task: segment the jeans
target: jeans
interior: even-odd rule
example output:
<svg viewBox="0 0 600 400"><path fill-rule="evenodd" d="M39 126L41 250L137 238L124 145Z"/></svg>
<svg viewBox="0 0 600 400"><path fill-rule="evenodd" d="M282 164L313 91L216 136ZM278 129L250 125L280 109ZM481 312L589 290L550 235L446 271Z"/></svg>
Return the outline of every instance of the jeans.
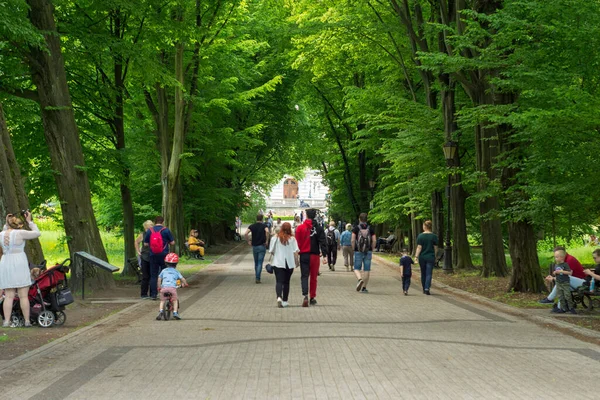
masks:
<svg viewBox="0 0 600 400"><path fill-rule="evenodd" d="M576 289L583 285L584 281L586 280L582 279L576 277L570 276L570 280L569 283L572 289ZM554 287L551 292L548 296L547 298L552 301L556 298L557 294L557 285L554 285Z"/></svg>
<svg viewBox="0 0 600 400"><path fill-rule="evenodd" d="M259 246L253 246L253 254L255 266L255 276L256 280L260 280L261 276L261 273L266 252L266 248L263 244Z"/></svg>
<svg viewBox="0 0 600 400"><path fill-rule="evenodd" d="M402 282L403 292L407 292L410 286L411 280L411 275L405 276L403 274L402 278Z"/></svg>
<svg viewBox="0 0 600 400"><path fill-rule="evenodd" d="M141 258L140 267L142 273L141 288L141 296L148 296L149 294L150 272L150 261L146 261L142 259Z"/></svg>
<svg viewBox="0 0 600 400"><path fill-rule="evenodd" d="M150 297L156 298L158 293L157 286L157 282L159 273L165 268L165 263L164 261L166 254L161 253L159 254L150 254Z"/></svg>
<svg viewBox="0 0 600 400"><path fill-rule="evenodd" d="M431 286L432 276L433 269L435 262L434 260L424 260L420 258L419 262L421 273L421 280L424 291L429 291Z"/></svg>
<svg viewBox="0 0 600 400"><path fill-rule="evenodd" d="M327 260L329 265L331 266L335 266L337 260L337 256L338 250L337 245L332 245L334 246L328 246L327 249Z"/></svg>
<svg viewBox="0 0 600 400"><path fill-rule="evenodd" d="M371 268L372 252L370 251L366 254L355 250L354 255L354 268L355 270L359 270L363 269L364 272L370 272Z"/></svg>
<svg viewBox="0 0 600 400"><path fill-rule="evenodd" d="M276 294L278 298L281 297L283 301L287 302L289 294L290 288L290 280L294 270L293 268L284 268L274 267L274 273L276 277Z"/></svg>

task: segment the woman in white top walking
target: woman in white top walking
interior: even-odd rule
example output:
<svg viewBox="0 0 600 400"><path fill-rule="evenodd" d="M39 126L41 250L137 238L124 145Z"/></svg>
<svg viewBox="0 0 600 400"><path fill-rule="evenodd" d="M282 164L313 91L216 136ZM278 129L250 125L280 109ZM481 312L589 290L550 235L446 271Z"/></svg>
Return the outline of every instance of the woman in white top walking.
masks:
<svg viewBox="0 0 600 400"><path fill-rule="evenodd" d="M279 308L288 307L288 299L290 287L290 280L294 270L295 266L299 264L299 248L296 239L292 235L291 224L285 221L282 225L278 234L271 239L269 250L273 255L271 264L274 268L274 273L276 277L276 284L277 304Z"/></svg>
<svg viewBox="0 0 600 400"><path fill-rule="evenodd" d="M28 261L24 250L25 244L25 240L35 239L41 235L36 225L32 222L31 214L28 210L23 214L31 230L23 230L23 223L19 218L12 214L7 215L5 228L0 234L0 242L3 254L0 260L0 289L5 289L5 299L3 305L4 318L3 327L9 327L15 293L18 292L20 302L20 306L25 320L25 327L31 326L29 317L30 313L30 306L28 296L28 290L31 284L31 280Z"/></svg>

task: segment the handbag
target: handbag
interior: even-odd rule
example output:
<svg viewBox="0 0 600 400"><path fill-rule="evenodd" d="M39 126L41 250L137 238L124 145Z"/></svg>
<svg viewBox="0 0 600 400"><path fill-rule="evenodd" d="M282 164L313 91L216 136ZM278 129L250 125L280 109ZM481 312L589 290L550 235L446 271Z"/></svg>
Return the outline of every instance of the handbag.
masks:
<svg viewBox="0 0 600 400"><path fill-rule="evenodd" d="M276 239L275 245L274 246L274 250L271 254L270 262L265 265L265 269L267 273L272 274L274 273L274 266L273 266L269 263L272 261L275 251L277 247L277 242L280 241Z"/></svg>
<svg viewBox="0 0 600 400"><path fill-rule="evenodd" d="M74 299L72 294L69 288L63 288L65 289L58 290L56 293L56 301L59 307L60 306L65 306L70 304L74 302Z"/></svg>

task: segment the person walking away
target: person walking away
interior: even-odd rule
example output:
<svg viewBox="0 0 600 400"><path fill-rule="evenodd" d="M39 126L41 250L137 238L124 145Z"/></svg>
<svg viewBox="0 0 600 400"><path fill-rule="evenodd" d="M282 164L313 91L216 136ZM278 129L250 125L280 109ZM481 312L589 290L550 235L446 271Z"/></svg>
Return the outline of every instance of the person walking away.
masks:
<svg viewBox="0 0 600 400"><path fill-rule="evenodd" d="M581 263L573 256L566 252L565 247L561 246L554 247L554 251L561 250L565 251L566 254L565 261L569 266L573 274L570 276L569 283L574 291L575 290L582 286L585 282L586 276L584 269ZM556 284L547 297L539 301L539 303L544 304L554 304L554 301L557 296L557 289ZM551 282L555 280L555 278L552 274L545 277L546 282Z"/></svg>
<svg viewBox="0 0 600 400"><path fill-rule="evenodd" d="M4 288L5 296L3 306L4 320L2 326L5 328L10 326L11 317L15 293L19 296L20 307L25 321L25 327L31 327L30 316L30 304L28 296L29 288L31 284L31 277L27 257L24 251L25 241L38 238L41 234L35 223L32 220L31 214L28 209L22 214L30 229L30 230L23 229L24 225L23 221L14 214L8 214L6 217L6 224L3 231L0 234L0 243L2 250L2 256L0 259L0 290Z"/></svg>
<svg viewBox="0 0 600 400"><path fill-rule="evenodd" d="M179 305L177 293L178 281L182 282L179 286L184 287L188 286L187 281L176 268L179 258L176 253L170 253L165 256L165 267L161 272L158 278L158 284L160 295L159 313L155 320L161 320L164 315L164 306L167 299L166 293L171 294L171 299L173 306L173 317L179 321L181 318L178 312Z"/></svg>
<svg viewBox="0 0 600 400"><path fill-rule="evenodd" d="M255 284L261 284L261 273L269 236L268 229L263 222L263 214L258 214L256 218L256 222L248 227L245 233L245 238L248 244L252 246L255 268ZM247 238L251 233L251 239Z"/></svg>
<svg viewBox="0 0 600 400"><path fill-rule="evenodd" d="M141 299L149 299L150 267L150 250L149 246L144 246L143 242L145 233L155 225L152 220L148 220L143 223L143 232L139 234L135 241L135 246L138 257L140 268L142 274L141 287Z"/></svg>
<svg viewBox="0 0 600 400"><path fill-rule="evenodd" d="M432 222L428 220L423 223L423 233L419 234L417 238L417 248L415 253L415 257L419 262L421 273L421 280L424 294L430 295L430 291L433 269L435 262L435 256L437 252L438 237L432 231Z"/></svg>
<svg viewBox="0 0 600 400"><path fill-rule="evenodd" d="M558 250L554 252L555 263L553 274L555 276L559 302L560 306L556 312L557 313L564 313L569 312L572 314L577 314L574 308L574 304L571 293L571 288L569 281L572 272L569 266L565 261L566 253L564 250Z"/></svg>
<svg viewBox="0 0 600 400"><path fill-rule="evenodd" d="M336 229L335 225L335 221L330 221L329 227L326 232L327 250L327 260L329 267L330 271L335 271L335 266L337 259L337 254L339 249L341 249L340 244L340 232Z"/></svg>
<svg viewBox="0 0 600 400"><path fill-rule="evenodd" d="M352 232L351 244L354 250L354 272L358 282L356 286L356 290L361 293L368 293L367 285L369 281L371 268L372 253L375 247L376 241L376 236L374 230L367 222L367 214L362 212L359 216L359 222Z"/></svg>
<svg viewBox="0 0 600 400"><path fill-rule="evenodd" d="M341 234L340 239L340 243L342 250L344 261L344 265L347 271L353 270L354 264L354 252L352 246L352 227L351 223L346 225L346 230Z"/></svg>
<svg viewBox="0 0 600 400"><path fill-rule="evenodd" d="M408 254L408 249L402 249L402 255L399 261L401 269L402 284L404 296L408 295L408 291L410 286L412 274L412 266L415 264L412 258Z"/></svg>
<svg viewBox="0 0 600 400"><path fill-rule="evenodd" d="M288 307L288 300L290 288L290 280L295 267L299 265L299 248L296 239L292 235L291 224L287 222L283 223L276 236L271 239L269 250L273 256L271 263L274 269L274 273L276 277L276 286L277 304L279 308L283 308Z"/></svg>
<svg viewBox="0 0 600 400"><path fill-rule="evenodd" d="M321 226L319 226L315 220L317 211L316 209L306 209L306 217L304 221L296 230L296 239L298 243L300 254L301 282L303 299L302 307L306 307L317 304L316 298L317 292L318 277L320 264L319 259L320 252L323 258L323 264L327 263L327 249L325 233ZM310 302L308 297L310 293Z"/></svg>
<svg viewBox="0 0 600 400"><path fill-rule="evenodd" d="M169 228L163 226L164 220L163 216L157 216L154 222L154 226L147 231L144 237L144 245L150 247L150 296L153 300L157 300L157 281L159 273L165 268L165 258L169 251L169 245L175 245L175 240Z"/></svg>

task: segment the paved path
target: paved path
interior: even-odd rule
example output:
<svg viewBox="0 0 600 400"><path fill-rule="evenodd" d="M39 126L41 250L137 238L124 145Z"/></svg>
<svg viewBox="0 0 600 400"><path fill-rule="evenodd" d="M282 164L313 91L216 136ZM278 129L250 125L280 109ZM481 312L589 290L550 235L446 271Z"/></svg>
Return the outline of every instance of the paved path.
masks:
<svg viewBox="0 0 600 400"><path fill-rule="evenodd" d="M597 383L600 376L600 348L552 330L442 294L422 295L415 280L408 297L402 296L397 273L388 267L375 265L369 295L355 292L353 274L344 271L324 272L319 281L318 306L306 309L300 308L301 298L299 275L292 276L291 308L276 309L273 277L265 273L261 286L254 283L251 251L241 245L201 274L194 287L180 291L184 321L155 322L157 303L143 302L108 320L17 362L0 365L0 398L25 399L374 399L475 399L514 398L533 399L598 398Z"/></svg>

